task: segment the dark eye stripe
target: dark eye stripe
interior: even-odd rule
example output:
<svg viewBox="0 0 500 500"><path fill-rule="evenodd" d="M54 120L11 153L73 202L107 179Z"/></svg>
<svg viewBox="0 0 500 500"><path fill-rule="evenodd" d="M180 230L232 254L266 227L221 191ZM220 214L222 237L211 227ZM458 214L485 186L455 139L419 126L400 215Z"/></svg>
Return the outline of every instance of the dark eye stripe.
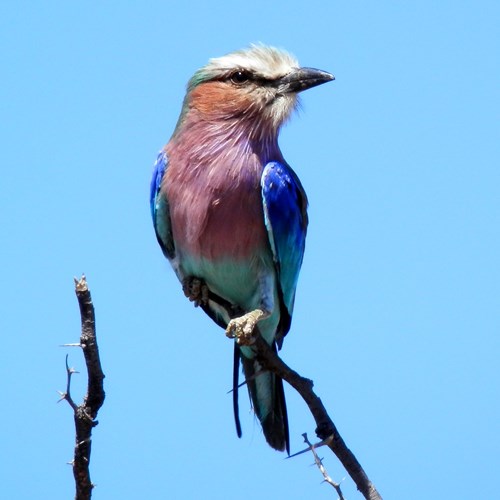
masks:
<svg viewBox="0 0 500 500"><path fill-rule="evenodd" d="M261 77L248 70L242 69L238 69L226 74L226 75L215 79L222 81L228 81L235 85L243 85L249 82L263 86L273 86L274 82L273 80Z"/></svg>

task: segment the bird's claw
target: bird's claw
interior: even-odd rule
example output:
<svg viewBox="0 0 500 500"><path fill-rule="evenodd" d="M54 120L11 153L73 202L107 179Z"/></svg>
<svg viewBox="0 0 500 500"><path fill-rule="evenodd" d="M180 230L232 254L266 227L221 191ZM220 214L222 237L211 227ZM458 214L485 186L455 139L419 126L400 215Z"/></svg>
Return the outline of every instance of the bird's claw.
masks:
<svg viewBox="0 0 500 500"><path fill-rule="evenodd" d="M257 309L237 318L232 319L228 324L226 331L226 335L227 337L236 339L236 343L241 346L247 346L251 345L255 342L255 338L253 335L254 328L257 323L264 315L263 311Z"/></svg>
<svg viewBox="0 0 500 500"><path fill-rule="evenodd" d="M208 287L204 281L198 278L192 277L188 277L182 280L182 287L184 294L189 300L195 304L195 307L208 304L209 296L208 298L209 292Z"/></svg>

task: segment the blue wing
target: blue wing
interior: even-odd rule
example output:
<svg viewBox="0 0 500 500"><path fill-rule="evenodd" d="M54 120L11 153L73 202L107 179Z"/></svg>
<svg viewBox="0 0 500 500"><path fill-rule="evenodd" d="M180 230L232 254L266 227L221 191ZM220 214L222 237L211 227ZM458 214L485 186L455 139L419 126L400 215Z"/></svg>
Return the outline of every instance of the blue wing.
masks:
<svg viewBox="0 0 500 500"><path fill-rule="evenodd" d="M289 166L275 162L270 162L265 167L261 179L261 185L265 222L277 272L279 287L278 294L280 298L281 317L277 339L279 347L290 326L299 272L303 258L308 220L307 215L307 198L299 179Z"/></svg>
<svg viewBox="0 0 500 500"><path fill-rule="evenodd" d="M150 188L150 204L153 223L156 235L163 252L168 259L172 259L175 254L175 248L171 229L171 225L168 201L165 196L161 193L161 183L167 169L168 161L165 151L161 151L158 156L154 166L153 175Z"/></svg>

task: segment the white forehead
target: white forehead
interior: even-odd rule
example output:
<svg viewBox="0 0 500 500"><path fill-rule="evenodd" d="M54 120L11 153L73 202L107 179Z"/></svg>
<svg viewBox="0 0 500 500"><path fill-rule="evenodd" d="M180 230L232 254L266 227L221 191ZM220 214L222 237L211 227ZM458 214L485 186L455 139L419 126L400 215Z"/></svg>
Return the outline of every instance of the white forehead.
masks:
<svg viewBox="0 0 500 500"><path fill-rule="evenodd" d="M221 73L236 69L247 69L265 78L273 79L287 74L299 67L297 59L286 51L272 47L261 45L251 45L250 48L237 51L218 58L212 58L204 69L210 73Z"/></svg>

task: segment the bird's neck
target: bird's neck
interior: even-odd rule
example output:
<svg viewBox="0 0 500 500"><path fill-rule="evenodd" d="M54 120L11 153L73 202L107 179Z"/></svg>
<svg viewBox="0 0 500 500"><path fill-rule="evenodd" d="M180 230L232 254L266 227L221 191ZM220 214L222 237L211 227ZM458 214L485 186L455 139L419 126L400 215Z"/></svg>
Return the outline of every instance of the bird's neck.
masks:
<svg viewBox="0 0 500 500"><path fill-rule="evenodd" d="M233 116L224 118L218 117L209 118L199 113L194 109L190 109L181 117L169 144L169 149L179 151L184 158L190 157L190 164L203 163L211 163L222 158L233 158L253 156L257 156L263 166L270 160L284 161L278 145L278 132L271 124L254 116Z"/></svg>

